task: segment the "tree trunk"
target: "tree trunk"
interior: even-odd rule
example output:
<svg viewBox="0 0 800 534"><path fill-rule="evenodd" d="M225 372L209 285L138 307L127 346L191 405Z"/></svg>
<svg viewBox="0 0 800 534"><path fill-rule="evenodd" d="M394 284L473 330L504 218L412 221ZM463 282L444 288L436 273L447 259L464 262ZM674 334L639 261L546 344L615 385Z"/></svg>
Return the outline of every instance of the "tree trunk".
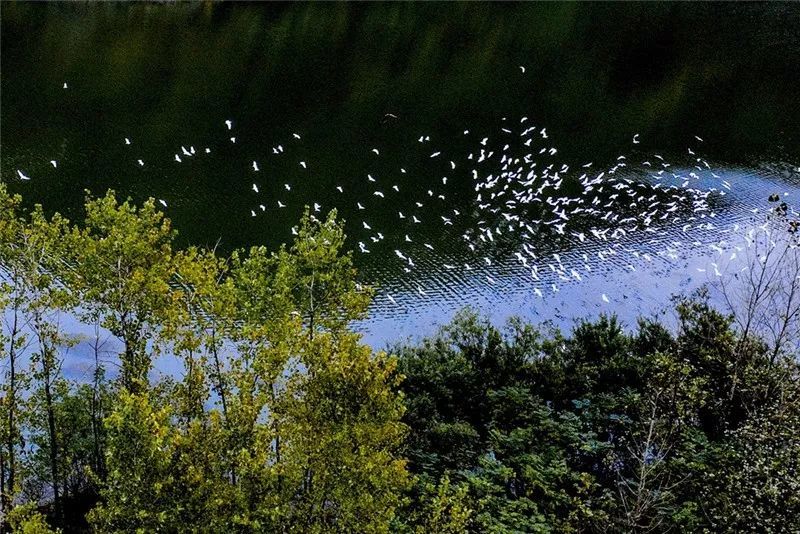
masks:
<svg viewBox="0 0 800 534"><path fill-rule="evenodd" d="M211 328L211 352L214 362L216 389L221 399L224 423L224 427L228 428L229 423L228 412L227 385L224 381L221 363L217 346L216 335L216 328ZM232 486L237 484L237 471L234 462L231 466L231 472L230 474Z"/></svg>
<svg viewBox="0 0 800 534"><path fill-rule="evenodd" d="M55 514L60 524L63 519L63 512L61 504L59 481L59 471L58 467L59 449L56 427L55 417L52 400L52 394L50 384L51 379L50 372L50 366L48 362L52 355L43 355L43 362L44 386L46 405L50 446L50 453L51 473L53 485Z"/></svg>
<svg viewBox="0 0 800 534"><path fill-rule="evenodd" d="M5 512L10 511L12 504L16 473L15 452L16 430L15 409L17 401L16 396L16 346L19 328L18 317L18 304L15 300L13 319L11 331L9 339L9 381L7 389L6 400L8 407L6 448L7 452L8 464L7 485L4 489L2 496L3 508Z"/></svg>
<svg viewBox="0 0 800 534"><path fill-rule="evenodd" d="M99 336L99 327L95 324L95 338L94 349L95 365L91 409L91 418L95 474L99 477L101 481L105 481L105 475L103 449L101 442L102 410L102 396L100 392L100 382L102 374L99 355L100 351Z"/></svg>
<svg viewBox="0 0 800 534"><path fill-rule="evenodd" d="M5 496L5 479L6 475L5 462L5 456L4 452L0 449L0 513L4 518L6 514L5 499L1 497Z"/></svg>

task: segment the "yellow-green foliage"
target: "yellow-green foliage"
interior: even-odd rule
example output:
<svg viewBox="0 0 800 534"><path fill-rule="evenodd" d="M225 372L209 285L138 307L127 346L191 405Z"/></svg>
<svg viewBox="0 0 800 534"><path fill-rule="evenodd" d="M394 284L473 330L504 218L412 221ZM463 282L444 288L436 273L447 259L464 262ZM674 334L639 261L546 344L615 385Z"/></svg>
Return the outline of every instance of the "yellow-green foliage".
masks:
<svg viewBox="0 0 800 534"><path fill-rule="evenodd" d="M58 529L51 529L47 523L44 517L36 508L35 503L28 503L14 508L9 514L7 518L7 523L13 534L57 534L62 531Z"/></svg>

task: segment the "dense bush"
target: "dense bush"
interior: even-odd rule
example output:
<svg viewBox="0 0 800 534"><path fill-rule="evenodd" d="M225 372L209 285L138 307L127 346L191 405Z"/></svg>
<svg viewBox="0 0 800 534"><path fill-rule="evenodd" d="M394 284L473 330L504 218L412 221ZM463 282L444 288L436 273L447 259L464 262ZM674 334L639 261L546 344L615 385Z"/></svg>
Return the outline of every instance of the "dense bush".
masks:
<svg viewBox="0 0 800 534"><path fill-rule="evenodd" d="M477 532L624 531L794 532L800 529L800 370L794 356L772 361L769 348L755 339L740 342L729 318L710 308L705 292L676 302L680 326L674 335L657 323L642 320L635 332L627 333L613 316L578 324L566 338L557 332L546 334L514 321L501 331L467 310L436 336L420 345L397 348L408 410L404 418L410 428L407 449L410 470L427 485L444 479L452 486L465 488L464 505L472 510L470 529Z"/></svg>

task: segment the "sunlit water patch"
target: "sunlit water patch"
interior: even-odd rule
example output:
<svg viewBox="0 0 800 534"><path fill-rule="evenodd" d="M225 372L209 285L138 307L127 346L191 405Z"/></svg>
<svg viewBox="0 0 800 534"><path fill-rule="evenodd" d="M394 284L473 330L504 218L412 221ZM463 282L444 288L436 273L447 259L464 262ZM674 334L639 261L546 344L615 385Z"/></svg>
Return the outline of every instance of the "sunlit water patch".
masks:
<svg viewBox="0 0 800 534"><path fill-rule="evenodd" d="M778 170L723 168L716 171L731 185L712 212L687 224L683 218L664 225L656 232L634 233L612 243L573 239L551 254L548 264L558 264L557 270L541 269L538 280L512 256L506 256L505 260L457 274L441 266L447 260L430 260L431 266L412 280L400 280L380 286L368 320L359 325L369 343L380 346L400 338L418 339L451 319L454 313L464 306L470 306L499 322L516 315L537 323L548 321L563 328L570 328L577 319L594 317L601 313L614 313L632 326L638 317L656 314L671 314L669 299L674 294L687 294L705 284L711 284L744 268L747 231L761 225L772 206L768 201L769 195L778 194L782 200L796 200L800 191L800 173L788 165L779 165ZM701 180L694 186L703 191L717 187L718 180ZM560 262L551 257L558 253Z"/></svg>

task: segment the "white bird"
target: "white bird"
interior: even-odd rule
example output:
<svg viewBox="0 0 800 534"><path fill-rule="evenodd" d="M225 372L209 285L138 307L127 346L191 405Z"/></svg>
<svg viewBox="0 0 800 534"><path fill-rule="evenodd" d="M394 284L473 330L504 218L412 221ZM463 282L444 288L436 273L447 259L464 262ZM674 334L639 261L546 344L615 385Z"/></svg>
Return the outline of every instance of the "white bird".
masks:
<svg viewBox="0 0 800 534"><path fill-rule="evenodd" d="M252 164L253 170L256 172L260 171L256 161L253 161Z"/></svg>
<svg viewBox="0 0 800 534"><path fill-rule="evenodd" d="M359 210L363 210L366 208L359 202L357 202L357 206Z"/></svg>
<svg viewBox="0 0 800 534"><path fill-rule="evenodd" d="M287 191L291 191L291 186L287 183L285 184L284 185L284 186Z"/></svg>
<svg viewBox="0 0 800 534"><path fill-rule="evenodd" d="M124 141L126 145L130 145L131 143L129 139L129 138L126 137L124 140Z"/></svg>
<svg viewBox="0 0 800 534"><path fill-rule="evenodd" d="M252 190L257 193L259 192L259 190L257 184L253 183L252 186Z"/></svg>
<svg viewBox="0 0 800 534"><path fill-rule="evenodd" d="M230 137L230 141L235 144L236 140L236 137Z"/></svg>
<svg viewBox="0 0 800 534"><path fill-rule="evenodd" d="M21 170L17 170L17 174L18 174L21 180L26 180L24 181L30 180L30 177L26 176Z"/></svg>
<svg viewBox="0 0 800 534"><path fill-rule="evenodd" d="M210 148L206 147L205 149L205 153L207 154L211 152Z"/></svg>
<svg viewBox="0 0 800 534"><path fill-rule="evenodd" d="M182 161L179 155L177 154L175 154L174 158L176 162L180 162L179 163Z"/></svg>
<svg viewBox="0 0 800 534"><path fill-rule="evenodd" d="M294 138L299 139L297 140L301 139L301 136L299 134L295 133L292 134Z"/></svg>
<svg viewBox="0 0 800 534"><path fill-rule="evenodd" d="M51 160L50 162L54 168L57 168L57 161L55 160Z"/></svg>
<svg viewBox="0 0 800 534"><path fill-rule="evenodd" d="M251 210L251 215L252 217L256 217L256 212L253 210Z"/></svg>
<svg viewBox="0 0 800 534"><path fill-rule="evenodd" d="M63 89L68 89L68 87L67 82L64 82L63 87Z"/></svg>
<svg viewBox="0 0 800 534"><path fill-rule="evenodd" d="M380 191L375 191L374 194L376 196L380 196L381 198L385 198L384 194Z"/></svg>
<svg viewBox="0 0 800 534"><path fill-rule="evenodd" d="M696 135L694 136L698 141L703 142L703 139Z"/></svg>
<svg viewBox="0 0 800 534"><path fill-rule="evenodd" d="M301 161L300 163L300 167L301 165L305 170L307 167L307 165L305 161Z"/></svg>
<svg viewBox="0 0 800 534"><path fill-rule="evenodd" d="M144 163L142 159L137 159L138 163L140 166L144 166Z"/></svg>
<svg viewBox="0 0 800 534"><path fill-rule="evenodd" d="M405 241L408 242L412 242L411 238L406 234L405 237Z"/></svg>
<svg viewBox="0 0 800 534"><path fill-rule="evenodd" d="M286 206L281 201L277 201L278 207L281 208L285 208Z"/></svg>
<svg viewBox="0 0 800 534"><path fill-rule="evenodd" d="M433 158L434 158L440 155L442 153L438 151L433 153L432 153L430 157Z"/></svg>
<svg viewBox="0 0 800 534"><path fill-rule="evenodd" d="M372 229L371 228L367 223L362 221L363 228L368 230Z"/></svg>
<svg viewBox="0 0 800 534"><path fill-rule="evenodd" d="M159 202L162 206L167 207L167 203L163 199L159 199Z"/></svg>
<svg viewBox="0 0 800 534"><path fill-rule="evenodd" d="M377 148L373 148L372 151L377 155L379 155L380 154L378 149Z"/></svg>
<svg viewBox="0 0 800 534"><path fill-rule="evenodd" d="M263 204L259 204L259 208L264 212L266 211L266 206Z"/></svg>
<svg viewBox="0 0 800 534"><path fill-rule="evenodd" d="M526 71L525 67L521 65L519 67L522 73L524 74Z"/></svg>
<svg viewBox="0 0 800 534"><path fill-rule="evenodd" d="M639 135L638 133L634 135L632 140L633 144L639 144L639 140L638 139Z"/></svg>
<svg viewBox="0 0 800 534"><path fill-rule="evenodd" d="M343 193L343 190L341 186L337 186L336 189L341 193Z"/></svg>
<svg viewBox="0 0 800 534"><path fill-rule="evenodd" d="M230 120L226 120L225 123L227 127L228 130L231 130L232 128L232 121Z"/></svg>
<svg viewBox="0 0 800 534"><path fill-rule="evenodd" d="M391 302L393 303L391 304L397 305L397 303L394 298L390 295L387 295L388 300Z"/></svg>
<svg viewBox="0 0 800 534"><path fill-rule="evenodd" d="M315 212L319 212L321 208L321 207L318 203L314 203L314 210Z"/></svg>
<svg viewBox="0 0 800 534"><path fill-rule="evenodd" d="M602 300L606 303L608 303L610 302L607 296L603 293L601 296Z"/></svg>

